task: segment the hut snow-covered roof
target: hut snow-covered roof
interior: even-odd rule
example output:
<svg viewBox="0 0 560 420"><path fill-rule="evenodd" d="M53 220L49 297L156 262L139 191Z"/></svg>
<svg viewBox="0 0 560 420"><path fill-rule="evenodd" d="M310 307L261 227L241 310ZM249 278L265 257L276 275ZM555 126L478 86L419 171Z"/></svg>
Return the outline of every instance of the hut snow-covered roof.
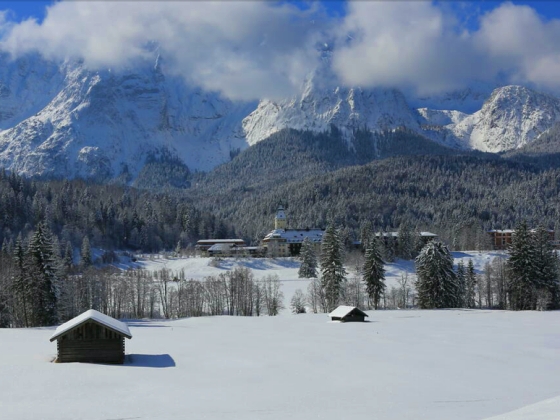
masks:
<svg viewBox="0 0 560 420"><path fill-rule="evenodd" d="M51 342L67 332L91 320L100 324L111 330L112 330L130 339L132 338L129 328L126 324L113 318L92 309L91 309L59 326L51 337L50 340Z"/></svg>
<svg viewBox="0 0 560 420"><path fill-rule="evenodd" d="M330 317L335 319L343 319L347 316L352 313L361 315L365 317L369 316L364 312L358 308L353 306L343 306L343 305L338 307L329 314Z"/></svg>

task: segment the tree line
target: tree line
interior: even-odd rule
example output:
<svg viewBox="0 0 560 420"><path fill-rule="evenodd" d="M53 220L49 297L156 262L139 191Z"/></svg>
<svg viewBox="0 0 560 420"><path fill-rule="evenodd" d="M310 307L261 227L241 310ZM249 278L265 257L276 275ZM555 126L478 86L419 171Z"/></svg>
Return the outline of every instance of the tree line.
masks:
<svg viewBox="0 0 560 420"><path fill-rule="evenodd" d="M517 225L508 258L497 258L487 263L482 273L476 274L472 258L465 266L462 261L455 265L449 248L441 242L434 240L425 244L415 257L416 279L412 281L406 273L398 281L398 287L392 287L388 292L385 282L384 260L379 246L382 242L377 235L371 235L364 247L364 253L356 252L344 257L344 248L340 233L343 229L336 229L331 223L325 232L320 257L320 267L311 242L303 241L299 278L313 278L306 295L298 291L291 303L293 313L302 313L307 306L314 312L329 312L341 304L356 306L362 309L397 308L417 307L421 309L454 308L488 308L518 310L548 310L560 308L560 261L550 242L549 231L542 225L531 231L524 221ZM353 267L354 275L349 277L345 267Z"/></svg>

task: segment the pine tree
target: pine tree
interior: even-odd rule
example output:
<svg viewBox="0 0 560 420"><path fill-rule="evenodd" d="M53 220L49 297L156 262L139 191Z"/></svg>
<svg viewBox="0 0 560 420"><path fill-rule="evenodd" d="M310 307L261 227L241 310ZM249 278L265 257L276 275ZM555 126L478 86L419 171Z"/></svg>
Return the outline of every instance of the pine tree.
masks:
<svg viewBox="0 0 560 420"><path fill-rule="evenodd" d="M531 310L536 308L537 290L537 280L536 253L534 243L531 233L527 227L526 223L524 220L516 227L509 250L510 257L508 261L508 267L511 275L509 291L511 309L516 310Z"/></svg>
<svg viewBox="0 0 560 420"><path fill-rule="evenodd" d="M546 308L550 309L554 309L558 308L559 300L558 265L558 259L550 241L550 232L541 225L536 228L532 236L535 249L535 273L536 287L547 296Z"/></svg>
<svg viewBox="0 0 560 420"><path fill-rule="evenodd" d="M458 296L457 307L462 308L466 307L467 286L466 285L466 274L464 264L461 260L457 266L457 272Z"/></svg>
<svg viewBox="0 0 560 420"><path fill-rule="evenodd" d="M71 269L73 265L73 249L72 245L70 241L68 241L66 246L63 263L66 270L67 271Z"/></svg>
<svg viewBox="0 0 560 420"><path fill-rule="evenodd" d="M412 258L414 253L415 240L414 235L408 224L405 222L400 225L398 233L398 239L397 256L403 259L408 260Z"/></svg>
<svg viewBox="0 0 560 420"><path fill-rule="evenodd" d="M475 298L477 283L477 279L472 259L469 259L465 276L465 284L466 288L465 303L467 308L475 308Z"/></svg>
<svg viewBox="0 0 560 420"><path fill-rule="evenodd" d="M27 251L26 261L27 265L26 270L33 283L33 297L32 324L36 326L43 326L54 325L57 321L57 314L56 310L57 298L57 293L56 262L53 250L51 235L43 222L39 222L29 244Z"/></svg>
<svg viewBox="0 0 560 420"><path fill-rule="evenodd" d="M16 310L17 312L18 324L22 324L25 328L30 326L30 312L31 304L30 300L32 296L32 285L30 282L30 277L26 275L25 264L25 252L20 234L17 238L13 253L13 258L15 266L14 276L12 284L15 300L17 306Z"/></svg>
<svg viewBox="0 0 560 420"><path fill-rule="evenodd" d="M366 285L366 290L369 297L373 304L375 309L377 309L381 298L386 288L385 281L385 273L383 260L382 259L377 242L374 237L367 246L364 265L363 268L363 280Z"/></svg>
<svg viewBox="0 0 560 420"><path fill-rule="evenodd" d="M85 269L93 265L91 253L91 249L89 240L87 236L84 236L82 243L80 255L81 257L81 261L80 263L83 269Z"/></svg>
<svg viewBox="0 0 560 420"><path fill-rule="evenodd" d="M325 231L322 241L321 252L321 279L326 298L328 310L333 310L338 304L342 284L346 279L346 272L343 265L342 254L342 247L337 229L331 223Z"/></svg>
<svg viewBox="0 0 560 420"><path fill-rule="evenodd" d="M300 254L301 264L298 273L298 278L317 278L317 259L315 253L314 247L310 239L306 237L303 241Z"/></svg>
<svg viewBox="0 0 560 420"><path fill-rule="evenodd" d="M456 307L459 293L456 275L453 269L453 259L447 247L440 242L436 241L430 241L422 250L416 259L417 284L418 300L419 307L423 309L442 308L449 308Z"/></svg>

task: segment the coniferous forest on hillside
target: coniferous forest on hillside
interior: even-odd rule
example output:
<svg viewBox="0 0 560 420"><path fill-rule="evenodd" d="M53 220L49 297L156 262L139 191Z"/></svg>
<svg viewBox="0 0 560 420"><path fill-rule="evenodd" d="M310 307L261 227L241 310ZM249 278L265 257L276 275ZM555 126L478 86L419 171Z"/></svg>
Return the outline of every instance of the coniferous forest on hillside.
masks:
<svg viewBox="0 0 560 420"><path fill-rule="evenodd" d="M544 245L549 240L545 228L559 228L560 167L551 159L539 161L534 155L514 154L503 156L452 151L406 130L374 134L358 131L349 142L335 129L323 134L285 130L244 151L232 153L231 161L208 173L191 172L172 157L152 159L133 185L100 184L84 180L61 180L29 179L1 170L0 176L0 326L46 326L70 318L93 306L117 317L196 316L208 313L254 314L278 312L279 282L271 277L264 286L255 282L250 272L233 272L201 284L170 272L149 273L138 270L123 273L108 266L96 270L95 264L117 262L115 251L156 252L164 251L191 252L198 239L240 237L255 245L270 231L277 207L281 202L289 216L289 228L336 227L337 241L351 249L352 240L369 241L373 232L398 230L403 238L421 230L436 233L447 249L491 249L487 230L513 228L522 222L526 229L539 226ZM525 309L556 307L560 300L557 285L557 267L548 248L541 252L543 258L529 257L542 248L528 234L525 249L520 245L519 267L511 266L509 275L488 274L485 284L494 286L485 298L486 307ZM420 294L418 303L426 307L474 307L473 289L458 270L449 299ZM343 294L358 306L377 307L382 297L385 308L389 297L395 306L400 299L396 291L384 292L382 285L365 302L360 279L344 286ZM380 264L397 256L408 259L419 254L421 246L411 240L412 249L391 249L380 244L375 259L371 250L365 253ZM314 282L306 297L315 309L330 310L336 300L321 295L325 289ZM230 301L227 292L240 287L251 292ZM478 308L482 306L483 286L477 286ZM167 289L170 281L176 282L178 290ZM372 268L379 279L382 271ZM519 276L510 275L517 268ZM411 153L398 153L403 148Z"/></svg>

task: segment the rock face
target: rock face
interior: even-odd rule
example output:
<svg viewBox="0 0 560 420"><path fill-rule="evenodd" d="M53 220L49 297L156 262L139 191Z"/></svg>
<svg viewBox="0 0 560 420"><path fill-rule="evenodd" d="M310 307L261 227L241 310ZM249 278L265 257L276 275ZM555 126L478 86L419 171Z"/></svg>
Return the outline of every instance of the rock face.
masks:
<svg viewBox="0 0 560 420"><path fill-rule="evenodd" d="M63 63L51 78L54 84L60 80L59 89L49 90L40 84L33 91L46 92L34 102L27 98L34 96L29 91L30 77L25 75L11 82L9 101L2 101L4 131L0 131L0 166L28 175L109 179L127 171L133 178L142 167L148 155L154 155L166 150L192 168L208 170L228 159L231 149L244 147L246 143L241 128L241 120L257 105L244 103L233 103L217 96L188 88L181 79L166 76L158 60L153 66L118 74L108 70L97 72L89 72L79 63ZM28 64L27 72L32 74L44 64L39 60ZM19 63L8 63L13 66Z"/></svg>
<svg viewBox="0 0 560 420"><path fill-rule="evenodd" d="M23 174L50 177L80 177L105 180L125 175L128 180L136 177L149 157L171 156L194 170L209 170L230 159L231 153L251 146L283 128L323 131L333 125L349 136L356 129L384 130L405 127L449 147L497 152L519 148L535 140L560 120L560 99L519 86L506 86L495 89L476 113L466 110L481 101L484 89L468 89L434 98L424 98L413 103L450 106L446 109L413 108L402 93L395 89L340 88L332 84L327 64L306 80L299 95L279 101L263 100L258 103L239 103L187 86L182 78L168 74L160 57L149 63L127 71L89 71L80 62L51 63L34 54L14 61L0 54L0 166Z"/></svg>
<svg viewBox="0 0 560 420"><path fill-rule="evenodd" d="M450 128L457 137L465 141L471 148L488 152L499 152L519 148L533 141L553 126L560 118L560 100L545 94L539 93L521 86L506 86L495 90L484 104L481 110L469 116Z"/></svg>
<svg viewBox="0 0 560 420"><path fill-rule="evenodd" d="M250 146L278 131L285 128L291 128L300 130L323 131L334 125L344 133L351 134L353 130L366 127L372 130L382 130L403 127L419 130L419 124L414 110L410 108L401 92L394 89L373 89L365 90L358 88L349 89L320 87L316 81L312 79L306 82L303 91L299 96L277 102L266 100L261 101L256 110L243 120L243 129Z"/></svg>

